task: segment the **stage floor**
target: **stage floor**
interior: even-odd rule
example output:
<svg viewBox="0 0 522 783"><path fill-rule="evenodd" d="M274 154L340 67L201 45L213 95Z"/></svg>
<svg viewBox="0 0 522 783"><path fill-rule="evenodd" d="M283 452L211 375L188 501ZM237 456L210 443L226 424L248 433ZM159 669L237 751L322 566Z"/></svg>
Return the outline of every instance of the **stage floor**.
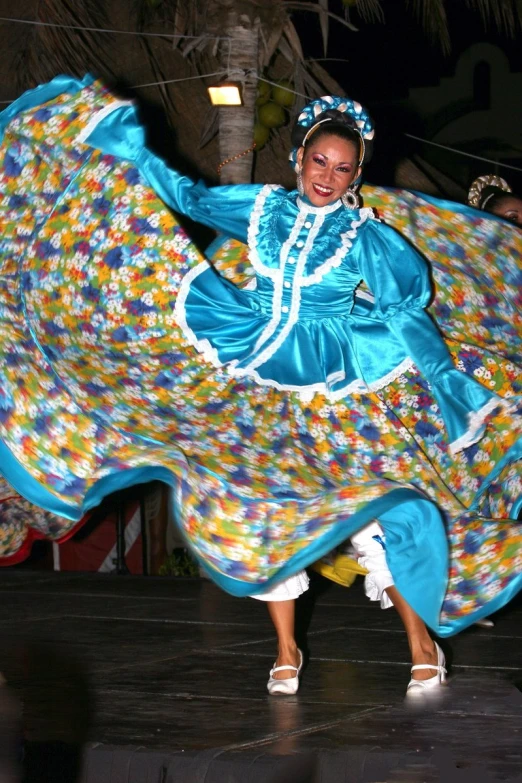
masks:
<svg viewBox="0 0 522 783"><path fill-rule="evenodd" d="M348 590L315 577L313 590L299 601L299 634L308 659L300 691L296 697L269 697L264 688L276 648L265 605L258 601L231 598L204 580L42 572L19 568L0 570L0 622L2 629L0 667L10 688L2 688L4 713L16 716L2 725L16 728L12 741L24 747L24 781L72 781L82 747L81 783L219 783L316 783L368 781L478 783L485 780L522 780L522 604L520 600L497 616L494 629L474 628L442 643L452 666L449 694L437 710L420 714L405 710L402 699L409 676L407 639L393 610L382 611L364 597L361 581ZM5 699L11 694L22 704L23 719L16 723L17 703Z"/></svg>

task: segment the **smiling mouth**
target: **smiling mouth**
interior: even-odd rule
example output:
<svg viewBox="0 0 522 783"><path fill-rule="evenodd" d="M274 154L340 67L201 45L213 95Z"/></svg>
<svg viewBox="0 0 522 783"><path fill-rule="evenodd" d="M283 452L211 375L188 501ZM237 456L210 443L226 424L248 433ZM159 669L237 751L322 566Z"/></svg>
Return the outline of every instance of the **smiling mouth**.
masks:
<svg viewBox="0 0 522 783"><path fill-rule="evenodd" d="M334 192L332 188L328 188L314 183L312 183L313 191L318 195L324 198L330 197Z"/></svg>

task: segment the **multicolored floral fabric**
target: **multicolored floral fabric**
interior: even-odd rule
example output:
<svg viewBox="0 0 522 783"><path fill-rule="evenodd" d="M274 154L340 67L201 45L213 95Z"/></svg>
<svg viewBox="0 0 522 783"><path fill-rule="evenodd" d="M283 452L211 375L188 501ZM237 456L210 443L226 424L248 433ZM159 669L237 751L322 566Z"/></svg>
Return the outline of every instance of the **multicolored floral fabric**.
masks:
<svg viewBox="0 0 522 783"><path fill-rule="evenodd" d="M15 557L36 533L59 541L70 534L83 514L114 489L154 478L166 481L175 487L178 522L194 552L222 586L239 595L252 593L316 560L376 516L385 527L395 581L429 624L441 634L450 634L503 604L516 592L521 571L520 532L513 520L520 510L522 482L519 417L521 309L520 299L522 232L478 212L406 192L366 187L365 201L406 235L432 264L436 295L431 309L459 368L514 402L513 410L498 409L479 443L452 456L440 414L428 384L414 368L377 393L357 394L333 404L318 395L306 403L296 394L232 378L224 368L213 368L185 340L172 315L180 282L202 258L169 211L130 164L86 147L78 138L92 114L114 99L98 82L49 98L43 105L23 110L7 124L0 159L0 468L7 482L0 483L0 550L7 559ZM393 532L401 518L430 566L430 540L436 550L447 534L451 563L438 562L430 596L421 596L410 575L394 556ZM249 274L244 246L229 240L216 250L215 268L241 285Z"/></svg>

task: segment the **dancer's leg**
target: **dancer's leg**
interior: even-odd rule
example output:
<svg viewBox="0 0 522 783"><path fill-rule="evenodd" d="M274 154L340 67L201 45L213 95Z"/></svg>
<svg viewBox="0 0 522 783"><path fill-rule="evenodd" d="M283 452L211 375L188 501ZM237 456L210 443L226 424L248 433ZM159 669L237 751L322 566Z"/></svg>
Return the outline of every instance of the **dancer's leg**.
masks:
<svg viewBox="0 0 522 783"><path fill-rule="evenodd" d="M387 608L394 605L404 625L411 653L412 665L425 664L437 665L437 653L435 645L429 634L425 624L400 594L394 585L392 576L388 568L385 555L385 537L383 531L375 521L356 532L350 539L356 551L359 563L369 571L368 575L365 579L365 585L366 593L371 600L380 600L382 608ZM412 678L422 680L433 678L434 671L427 668L413 671Z"/></svg>
<svg viewBox="0 0 522 783"><path fill-rule="evenodd" d="M300 658L295 638L295 599L308 589L309 581L306 572L302 571L275 586L271 589L253 597L267 603L269 613L277 635L278 645L278 654L274 668L279 666L290 665L297 668L300 662ZM273 674L273 679L289 679L295 676L295 671L287 669Z"/></svg>
<svg viewBox="0 0 522 783"><path fill-rule="evenodd" d="M297 668L299 665L299 657L298 650L295 638L295 599L290 600L276 601L267 601L267 607L277 635L278 645L278 655L275 663L275 667L282 666L288 664ZM273 674L274 679L286 679L295 676L295 672L291 670L283 670Z"/></svg>
<svg viewBox="0 0 522 783"><path fill-rule="evenodd" d="M399 615L406 630L413 665L426 664L437 665L437 653L435 645L428 632L426 625L399 593L395 586L386 588L387 593ZM412 678L420 680L431 679L434 675L434 671L429 669L421 669L412 671Z"/></svg>

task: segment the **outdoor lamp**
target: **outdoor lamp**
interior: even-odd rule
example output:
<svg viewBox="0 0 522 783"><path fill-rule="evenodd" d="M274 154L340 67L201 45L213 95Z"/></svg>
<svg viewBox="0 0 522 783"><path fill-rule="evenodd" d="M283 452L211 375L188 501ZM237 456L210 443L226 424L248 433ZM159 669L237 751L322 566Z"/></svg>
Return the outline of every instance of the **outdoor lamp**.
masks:
<svg viewBox="0 0 522 783"><path fill-rule="evenodd" d="M211 103L216 106L239 106L243 105L240 84L233 82L227 82L221 84L207 87Z"/></svg>

